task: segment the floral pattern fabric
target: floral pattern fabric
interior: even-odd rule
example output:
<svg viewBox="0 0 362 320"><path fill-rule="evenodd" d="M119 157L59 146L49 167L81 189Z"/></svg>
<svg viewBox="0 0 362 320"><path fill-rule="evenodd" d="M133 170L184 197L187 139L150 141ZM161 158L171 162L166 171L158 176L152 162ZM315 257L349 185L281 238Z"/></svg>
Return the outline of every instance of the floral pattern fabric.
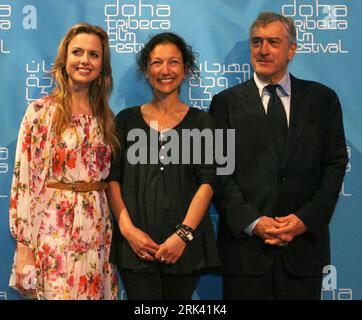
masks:
<svg viewBox="0 0 362 320"><path fill-rule="evenodd" d="M104 191L76 192L47 187L47 183L58 182L69 183L77 181L93 182L105 179L109 173L111 157L110 147L105 143L99 126L95 117L88 115L77 115L72 117L72 125L58 138L51 127L56 105L48 96L32 103L28 108L20 128L16 153L10 201L10 229L16 240L25 244L34 250L36 265L36 279L37 293L48 299L117 299L118 293L116 270L108 261L112 234L109 206ZM10 285L14 280L14 274L16 259L15 255L12 275Z"/></svg>

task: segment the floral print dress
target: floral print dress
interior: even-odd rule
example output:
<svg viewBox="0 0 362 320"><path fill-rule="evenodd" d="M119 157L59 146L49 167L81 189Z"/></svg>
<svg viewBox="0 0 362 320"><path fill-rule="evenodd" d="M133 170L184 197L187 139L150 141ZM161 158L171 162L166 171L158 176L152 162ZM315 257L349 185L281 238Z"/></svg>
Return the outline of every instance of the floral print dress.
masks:
<svg viewBox="0 0 362 320"><path fill-rule="evenodd" d="M95 117L88 115L73 115L71 126L58 139L52 128L52 121L57 106L48 96L30 104L22 122L18 139L10 201L10 229L16 240L25 244L34 250L36 267L36 282L37 294L47 299L117 299L118 294L117 277L114 267L108 262L112 232L109 208L104 190L87 192L76 192L46 187L47 183L58 182L69 183L77 181L93 182L105 179L108 175L110 167L111 153L110 147L105 143L99 126ZM15 255L12 275L10 285L14 282L14 274L16 259Z"/></svg>

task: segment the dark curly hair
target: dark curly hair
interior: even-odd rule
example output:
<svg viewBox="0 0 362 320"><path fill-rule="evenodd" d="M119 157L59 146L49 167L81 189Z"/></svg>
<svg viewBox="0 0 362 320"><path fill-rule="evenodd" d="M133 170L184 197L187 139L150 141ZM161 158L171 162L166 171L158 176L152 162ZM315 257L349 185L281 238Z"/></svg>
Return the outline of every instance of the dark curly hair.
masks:
<svg viewBox="0 0 362 320"><path fill-rule="evenodd" d="M182 55L184 65L188 76L199 76L199 70L196 64L196 59L197 53L193 52L192 47L188 45L182 37L174 33L166 32L164 33L160 33L154 36L149 40L138 54L137 59L138 71L143 75L145 75L147 71L150 55L153 50L157 45L162 44L174 44L180 51Z"/></svg>

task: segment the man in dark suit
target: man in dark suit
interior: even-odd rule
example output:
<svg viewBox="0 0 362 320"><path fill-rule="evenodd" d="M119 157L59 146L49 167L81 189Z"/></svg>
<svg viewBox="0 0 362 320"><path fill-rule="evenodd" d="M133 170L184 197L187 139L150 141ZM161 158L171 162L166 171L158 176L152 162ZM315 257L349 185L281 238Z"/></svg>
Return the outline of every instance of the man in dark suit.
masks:
<svg viewBox="0 0 362 320"><path fill-rule="evenodd" d="M232 176L219 176L219 189L216 193L214 203L220 214L218 241L221 256L223 277L223 294L225 299L321 299L322 266L329 264L330 254L328 225L338 198L348 159L346 150L341 107L335 91L319 83L297 79L287 72L288 62L293 59L296 49L296 31L292 20L275 13L261 13L250 29L251 62L254 70L253 79L215 95L210 106L210 112L214 117L219 128L235 129L235 147L236 167Z"/></svg>

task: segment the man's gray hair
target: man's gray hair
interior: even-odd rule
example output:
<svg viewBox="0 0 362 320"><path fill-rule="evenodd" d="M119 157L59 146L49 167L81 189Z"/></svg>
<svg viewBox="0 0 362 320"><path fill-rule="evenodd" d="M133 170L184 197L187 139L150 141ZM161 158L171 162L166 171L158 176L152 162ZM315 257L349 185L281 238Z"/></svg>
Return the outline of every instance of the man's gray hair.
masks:
<svg viewBox="0 0 362 320"><path fill-rule="evenodd" d="M252 37L252 33L255 28L258 27L262 26L263 27L268 24L276 21L280 21L285 27L287 31L290 45L294 43L296 43L296 31L293 20L290 18L274 12L261 12L251 26L249 30L249 38L251 42Z"/></svg>

